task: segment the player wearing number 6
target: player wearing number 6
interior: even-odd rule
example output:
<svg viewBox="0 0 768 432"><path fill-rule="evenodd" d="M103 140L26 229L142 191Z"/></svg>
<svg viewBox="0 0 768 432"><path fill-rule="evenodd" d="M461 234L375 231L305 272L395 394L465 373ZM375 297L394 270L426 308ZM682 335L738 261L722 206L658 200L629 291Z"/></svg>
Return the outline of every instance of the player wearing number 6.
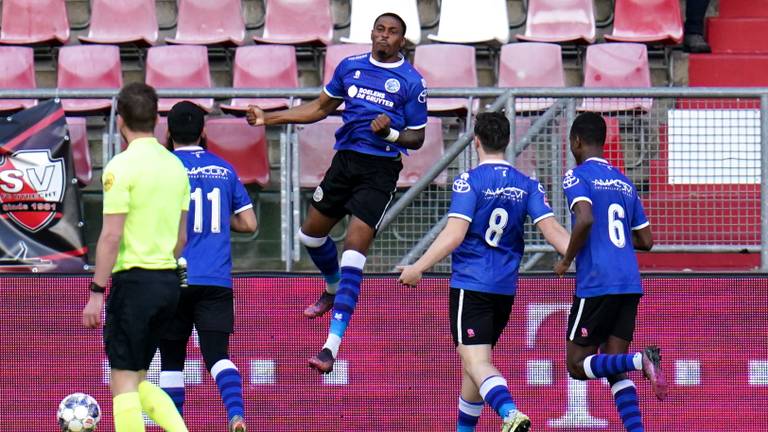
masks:
<svg viewBox="0 0 768 432"><path fill-rule="evenodd" d="M229 337L234 328L234 315L231 270L230 229L240 232L255 232L257 223L250 198L231 165L205 149L204 111L193 103L185 101L173 106L168 116L169 141L175 148L174 154L181 160L186 169L190 184L191 198L187 228L188 241L182 255L188 262L188 287L183 288L175 315L160 343L161 359L160 385L171 397L181 413L185 397L183 370L188 341L194 325L198 333L200 348L206 367L217 384L228 415L229 432L245 432L241 374L228 356Z"/></svg>
<svg viewBox="0 0 768 432"><path fill-rule="evenodd" d="M453 340L462 361L462 381L457 424L458 432L474 432L485 400L503 420L502 431L521 432L530 430L530 420L516 408L505 380L491 362L492 350L507 324L516 291L519 267L524 248L524 225L528 216L559 253L564 253L568 242L568 233L556 220L539 182L521 173L503 158L510 136L509 122L502 113L482 113L477 116L474 141L480 161L479 166L458 176L453 183L452 199L447 225L426 253L413 265L405 267L400 277L400 283L414 286L420 281L422 273L452 252L452 276L450 282L450 315Z"/></svg>
<svg viewBox="0 0 768 432"><path fill-rule="evenodd" d="M640 369L650 381L657 397L662 401L667 395L667 385L659 366L660 356L658 347L648 347L642 352L629 354L628 349L633 336L638 305L642 292L641 280L634 249L650 250L653 244L651 230L636 189L630 180L603 158L603 147L606 136L606 123L600 115L593 113L583 113L575 119L570 132L570 146L578 166L567 172L562 183L572 212L573 227L571 239L564 257L555 267L555 272L562 276L576 258L576 292L568 321L567 342L567 365L570 376L578 380L608 378L618 411L627 431L640 432L643 428L635 386L625 373Z"/></svg>

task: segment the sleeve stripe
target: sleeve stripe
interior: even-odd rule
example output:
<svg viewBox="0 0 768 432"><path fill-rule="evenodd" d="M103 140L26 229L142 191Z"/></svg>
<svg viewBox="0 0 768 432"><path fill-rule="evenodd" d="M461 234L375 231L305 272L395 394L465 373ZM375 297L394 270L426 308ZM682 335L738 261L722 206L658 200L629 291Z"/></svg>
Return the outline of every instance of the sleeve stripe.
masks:
<svg viewBox="0 0 768 432"><path fill-rule="evenodd" d="M469 222L472 222L472 218L463 214L457 213L450 213L447 215L450 219L450 217L453 217L465 220Z"/></svg>
<svg viewBox="0 0 768 432"><path fill-rule="evenodd" d="M650 226L650 222L646 221L646 222L639 225L631 228L634 231L642 229L646 227Z"/></svg>
<svg viewBox="0 0 768 432"><path fill-rule="evenodd" d="M533 220L533 224L536 224L542 220L543 220L550 217L554 217L554 213L552 212L548 213L547 213Z"/></svg>
<svg viewBox="0 0 768 432"><path fill-rule="evenodd" d="M417 130L425 128L427 125L427 123L425 123L420 125L414 126L406 126L405 130L406 129L411 130Z"/></svg>
<svg viewBox="0 0 768 432"><path fill-rule="evenodd" d="M253 208L253 204L251 203L248 204L234 211L234 214L238 214L249 209Z"/></svg>
<svg viewBox="0 0 768 432"><path fill-rule="evenodd" d="M582 201L589 202L591 205L592 203L592 202L590 198L583 196L579 196L574 198L569 208L570 209L572 210L575 204Z"/></svg>
<svg viewBox="0 0 768 432"><path fill-rule="evenodd" d="M324 93L330 97L336 99L343 99L343 97L341 96L337 96L333 95L324 85L323 89Z"/></svg>

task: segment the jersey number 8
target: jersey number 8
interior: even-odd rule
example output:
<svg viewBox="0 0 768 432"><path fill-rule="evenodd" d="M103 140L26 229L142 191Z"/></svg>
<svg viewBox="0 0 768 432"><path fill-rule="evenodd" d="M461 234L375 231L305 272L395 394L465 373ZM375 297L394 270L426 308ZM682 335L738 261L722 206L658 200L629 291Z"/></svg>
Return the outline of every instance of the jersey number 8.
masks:
<svg viewBox="0 0 768 432"><path fill-rule="evenodd" d="M614 203L608 207L608 231L611 242L618 248L623 248L626 244L626 240L622 220L625 216L625 210L621 205Z"/></svg>
<svg viewBox="0 0 768 432"><path fill-rule="evenodd" d="M503 234L503 231L508 222L508 214L506 210L502 208L497 208L492 211L488 222L489 226L485 233L485 240L491 247L498 247L499 242Z"/></svg>

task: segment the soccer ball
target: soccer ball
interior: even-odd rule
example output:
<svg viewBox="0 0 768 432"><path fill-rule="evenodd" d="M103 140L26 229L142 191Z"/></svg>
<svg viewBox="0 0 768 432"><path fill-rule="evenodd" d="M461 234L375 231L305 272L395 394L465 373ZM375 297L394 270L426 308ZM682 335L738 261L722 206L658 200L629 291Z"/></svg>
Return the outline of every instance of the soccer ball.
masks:
<svg viewBox="0 0 768 432"><path fill-rule="evenodd" d="M101 411L100 407L95 399L89 395L82 393L74 393L67 396L60 402L57 413L58 424L62 432L77 432L94 431L101 417Z"/></svg>

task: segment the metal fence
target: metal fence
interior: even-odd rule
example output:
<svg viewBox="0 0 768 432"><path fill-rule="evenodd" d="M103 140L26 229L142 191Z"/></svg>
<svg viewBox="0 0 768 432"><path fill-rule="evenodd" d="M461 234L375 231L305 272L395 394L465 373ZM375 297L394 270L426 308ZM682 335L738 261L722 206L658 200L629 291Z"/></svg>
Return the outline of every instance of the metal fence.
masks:
<svg viewBox="0 0 768 432"><path fill-rule="evenodd" d="M606 158L625 172L639 190L654 231L657 252L761 252L761 270L768 271L768 161L768 89L700 88L591 89L578 88L518 89L474 88L430 90L430 97L473 97L488 102L484 110L505 110L513 128L513 139L507 156L519 170L538 179L546 189L559 221L568 226L569 217L560 182L563 173L574 165L567 139L570 122L582 110L602 112L608 124ZM372 271L390 271L395 265L410 262L427 248L445 222L453 177L475 166L477 159L472 147L472 116L443 118L439 133L444 142L441 157L409 187L402 189L384 219L366 268ZM286 270L303 256L295 234L308 200L299 183L300 161L296 127L283 127L280 147L281 245ZM222 99L237 97L282 97L313 98L320 89L225 89L169 89L157 91L161 97L211 97ZM115 97L114 90L40 90L26 91L0 90L0 98L61 98ZM526 228L527 248L523 268L528 269L552 250L531 225ZM110 138L104 147L105 161L119 150L116 139ZM449 262L442 262L436 270L449 270ZM114 109L108 125L114 125Z"/></svg>

